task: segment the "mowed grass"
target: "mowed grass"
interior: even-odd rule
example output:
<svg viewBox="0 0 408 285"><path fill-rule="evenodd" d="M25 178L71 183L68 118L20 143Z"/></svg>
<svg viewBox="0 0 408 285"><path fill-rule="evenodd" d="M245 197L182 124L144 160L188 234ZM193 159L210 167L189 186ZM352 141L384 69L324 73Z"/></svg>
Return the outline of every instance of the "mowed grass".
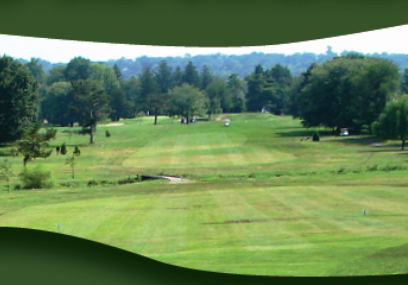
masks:
<svg viewBox="0 0 408 285"><path fill-rule="evenodd" d="M296 276L368 275L403 273L408 272L408 209L408 171L363 171L369 166L406 165L407 153L396 149L370 146L361 139L337 137L322 129L321 142L300 141L311 136L314 131L301 128L299 121L290 118L263 114L223 115L219 121L183 125L169 118L159 118L159 126L153 126L151 117L143 121L125 120L123 126L103 126L110 122L99 123L95 146L88 146L89 136L70 135L59 130L58 139L52 143L55 147L65 141L70 148L78 144L82 151L76 168L77 182L82 183L77 188L39 191L16 191L0 194L0 226L39 229L81 237L111 245L171 264L202 270L242 274ZM119 179L135 174L160 173L189 175L194 178L191 184L170 184L159 181L147 182L131 185L88 188L84 185L91 179ZM63 164L65 157L52 155L49 159L34 161L52 168L60 181L71 181L68 167ZM337 174L330 172L339 169L363 169L360 173ZM14 158L12 164L17 172L22 166L21 158ZM238 178L233 175L253 173L255 178ZM222 117L231 119L231 127L223 127ZM106 128L113 134L110 138L103 137ZM368 214L363 216L362 209L368 209ZM300 173L314 173L306 177Z"/></svg>

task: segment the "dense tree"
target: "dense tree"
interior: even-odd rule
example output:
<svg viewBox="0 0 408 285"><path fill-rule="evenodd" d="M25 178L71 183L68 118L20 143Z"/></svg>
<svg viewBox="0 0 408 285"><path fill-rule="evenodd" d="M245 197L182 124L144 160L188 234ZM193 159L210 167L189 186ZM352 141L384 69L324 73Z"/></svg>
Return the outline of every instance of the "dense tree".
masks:
<svg viewBox="0 0 408 285"><path fill-rule="evenodd" d="M69 62L65 70L64 71L64 76L67 81L71 81L84 80L91 78L93 70L92 62L88 59L87 59L80 57L76 57Z"/></svg>
<svg viewBox="0 0 408 285"><path fill-rule="evenodd" d="M206 65L204 65L201 72L200 78L200 82L199 87L201 90L205 90L207 87L211 82L213 78L213 75L209 69Z"/></svg>
<svg viewBox="0 0 408 285"><path fill-rule="evenodd" d="M155 73L150 69L152 68L148 67L143 70L143 71L140 77L140 96L143 103L143 110L148 111L147 101L151 101L150 99L157 94L160 93L156 78L155 77Z"/></svg>
<svg viewBox="0 0 408 285"><path fill-rule="evenodd" d="M205 108L207 101L207 99L202 91L188 84L185 83L181 86L177 86L173 89L169 91L169 93L171 100L169 108L170 115L180 115L186 117L188 123L193 116L197 115L201 115L205 113Z"/></svg>
<svg viewBox="0 0 408 285"><path fill-rule="evenodd" d="M50 70L49 75L47 78L47 84L50 85L51 85L56 82L62 82L67 81L65 77L65 72L66 66L60 65L55 67L54 67Z"/></svg>
<svg viewBox="0 0 408 285"><path fill-rule="evenodd" d="M365 65L361 71L356 77L355 82L356 87L354 99L351 105L353 113L355 113L354 122L358 129L359 128L364 125L368 126L371 134L371 125L378 117L384 108L386 103L390 99L390 95L398 91L400 87L400 77L398 67L390 61L385 59L378 59L370 58L367 60L370 64Z"/></svg>
<svg viewBox="0 0 408 285"><path fill-rule="evenodd" d="M49 86L47 92L47 96L41 100L41 111L42 117L50 123L59 125L63 127L74 123L76 119L74 115L70 111L70 107L75 104L72 92L72 87L70 83L66 82L56 82Z"/></svg>
<svg viewBox="0 0 408 285"><path fill-rule="evenodd" d="M93 144L94 142L94 134L96 130L97 121L101 120L101 119L106 117L110 113L109 102L109 96L107 95L101 82L97 80L88 79L86 80L80 80L71 82L73 90L74 97L77 104L72 108L74 112L79 115L79 122L83 128L90 128L86 131L90 136L90 143Z"/></svg>
<svg viewBox="0 0 408 285"><path fill-rule="evenodd" d="M168 65L166 60L162 60L159 65L155 74L156 82L157 80L158 90L162 94L164 94L168 92L168 91L172 86L172 72L169 66Z"/></svg>
<svg viewBox="0 0 408 285"><path fill-rule="evenodd" d="M38 100L39 100L38 90L38 86L34 78L26 67L13 58L6 56L0 57L0 143L13 141L21 138L23 134L23 130L29 127L36 121Z"/></svg>
<svg viewBox="0 0 408 285"><path fill-rule="evenodd" d="M172 75L172 88L176 86L181 86L183 81L182 80L182 71L180 67L181 66L177 66L173 74Z"/></svg>
<svg viewBox="0 0 408 285"><path fill-rule="evenodd" d="M45 74L43 70L41 63L40 65L40 60L35 58L31 58L30 63L29 61L26 65L33 76L37 82L38 83L43 84L45 79Z"/></svg>
<svg viewBox="0 0 408 285"><path fill-rule="evenodd" d="M401 85L401 91L406 94L408 94L408 68L406 68L405 70L404 68L403 78L402 76Z"/></svg>
<svg viewBox="0 0 408 285"><path fill-rule="evenodd" d="M234 73L229 76L227 86L228 90L231 95L232 105L232 112L239 113L243 112L246 110L245 101L245 88L244 84L239 78L237 73Z"/></svg>
<svg viewBox="0 0 408 285"><path fill-rule="evenodd" d="M137 113L141 108L142 104L143 104L141 94L141 86L140 79L137 78L133 76L129 79L124 81L122 85L126 96L126 101L129 102L128 109L129 114L127 115L130 117L135 117Z"/></svg>
<svg viewBox="0 0 408 285"><path fill-rule="evenodd" d="M248 111L261 111L262 107L267 103L267 98L263 98L264 92L263 94L265 84L264 75L264 71L262 65L257 65L254 72L250 75L245 78L247 82L248 88L247 92L246 97L247 102L246 103Z"/></svg>
<svg viewBox="0 0 408 285"><path fill-rule="evenodd" d="M208 120L211 120L211 115L214 114L221 113L222 109L221 108L221 101L223 96L228 92L227 89L225 82L224 82L219 78L214 78L211 83L210 82L205 90L205 93L208 99L207 102L207 108Z"/></svg>
<svg viewBox="0 0 408 285"><path fill-rule="evenodd" d="M384 139L397 139L401 140L401 150L405 150L404 149L408 134L408 96L406 95L401 98L390 100L386 105L378 120L372 124L373 131L377 137Z"/></svg>
<svg viewBox="0 0 408 285"><path fill-rule="evenodd" d="M192 62L193 61L189 61L185 68L185 69L182 76L182 82L190 85L195 87L199 87L200 80L199 75L199 74L196 67Z"/></svg>
<svg viewBox="0 0 408 285"><path fill-rule="evenodd" d="M6 158L0 165L0 181L5 181L7 188L8 194L10 191L10 180L13 175L13 173L11 168L11 164Z"/></svg>
<svg viewBox="0 0 408 285"><path fill-rule="evenodd" d="M122 81L123 80L123 76L121 71L117 64L116 63L113 67L114 72L118 81Z"/></svg>
<svg viewBox="0 0 408 285"><path fill-rule="evenodd" d="M383 109L388 97L397 90L399 78L397 67L389 61L374 58L357 56L353 55L335 58L326 62L320 66L316 66L304 73L304 82L299 86L301 90L297 101L299 117L303 120L303 125L307 127L324 126L332 128L351 127L358 133L365 124L370 128L373 121L376 120Z"/></svg>

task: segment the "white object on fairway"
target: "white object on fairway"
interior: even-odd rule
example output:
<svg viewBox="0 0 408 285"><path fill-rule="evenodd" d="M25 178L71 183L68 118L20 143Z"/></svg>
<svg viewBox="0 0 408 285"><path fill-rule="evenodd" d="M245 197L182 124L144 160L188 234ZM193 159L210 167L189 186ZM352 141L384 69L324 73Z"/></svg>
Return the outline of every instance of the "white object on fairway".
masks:
<svg viewBox="0 0 408 285"><path fill-rule="evenodd" d="M340 136L348 136L349 134L348 128L341 128L341 131Z"/></svg>
<svg viewBox="0 0 408 285"><path fill-rule="evenodd" d="M368 212L368 210L364 209L363 212L363 213L365 216Z"/></svg>
<svg viewBox="0 0 408 285"><path fill-rule="evenodd" d="M228 120L225 120L224 125L226 127L228 127L230 124L230 120L226 119Z"/></svg>
<svg viewBox="0 0 408 285"><path fill-rule="evenodd" d="M57 224L57 230L61 229L60 228L60 224Z"/></svg>

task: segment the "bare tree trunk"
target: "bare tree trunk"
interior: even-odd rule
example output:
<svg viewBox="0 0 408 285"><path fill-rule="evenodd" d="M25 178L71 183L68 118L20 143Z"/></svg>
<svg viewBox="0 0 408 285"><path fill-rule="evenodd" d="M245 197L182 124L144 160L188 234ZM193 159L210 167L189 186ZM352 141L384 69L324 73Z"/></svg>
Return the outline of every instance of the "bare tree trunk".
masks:
<svg viewBox="0 0 408 285"><path fill-rule="evenodd" d="M90 144L94 144L94 127L92 124L90 132Z"/></svg>
<svg viewBox="0 0 408 285"><path fill-rule="evenodd" d="M29 156L25 156L23 160L24 166L25 168L29 159Z"/></svg>
<svg viewBox="0 0 408 285"><path fill-rule="evenodd" d="M157 125L157 119L158 113L158 109L156 106L155 110L155 114L154 125Z"/></svg>
<svg viewBox="0 0 408 285"><path fill-rule="evenodd" d="M189 124L189 115L187 114L186 116L187 120L187 124Z"/></svg>
<svg viewBox="0 0 408 285"><path fill-rule="evenodd" d="M404 138L402 141L401 151L402 150L404 150L405 142Z"/></svg>
<svg viewBox="0 0 408 285"><path fill-rule="evenodd" d="M211 120L211 116L212 114L210 112L208 119L209 122Z"/></svg>

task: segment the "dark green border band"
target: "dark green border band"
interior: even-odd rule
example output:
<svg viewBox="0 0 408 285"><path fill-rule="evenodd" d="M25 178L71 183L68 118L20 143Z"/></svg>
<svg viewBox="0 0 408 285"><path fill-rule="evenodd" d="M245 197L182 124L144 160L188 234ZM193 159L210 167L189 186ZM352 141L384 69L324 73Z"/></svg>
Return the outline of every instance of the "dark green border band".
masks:
<svg viewBox="0 0 408 285"><path fill-rule="evenodd" d="M408 2L401 0L373 1L363 0L213 0L89 0L47 0L15 1L1 1L0 12L0 33L6 34L50 38L117 43L180 46L228 46L269 45L325 38L408 24Z"/></svg>

